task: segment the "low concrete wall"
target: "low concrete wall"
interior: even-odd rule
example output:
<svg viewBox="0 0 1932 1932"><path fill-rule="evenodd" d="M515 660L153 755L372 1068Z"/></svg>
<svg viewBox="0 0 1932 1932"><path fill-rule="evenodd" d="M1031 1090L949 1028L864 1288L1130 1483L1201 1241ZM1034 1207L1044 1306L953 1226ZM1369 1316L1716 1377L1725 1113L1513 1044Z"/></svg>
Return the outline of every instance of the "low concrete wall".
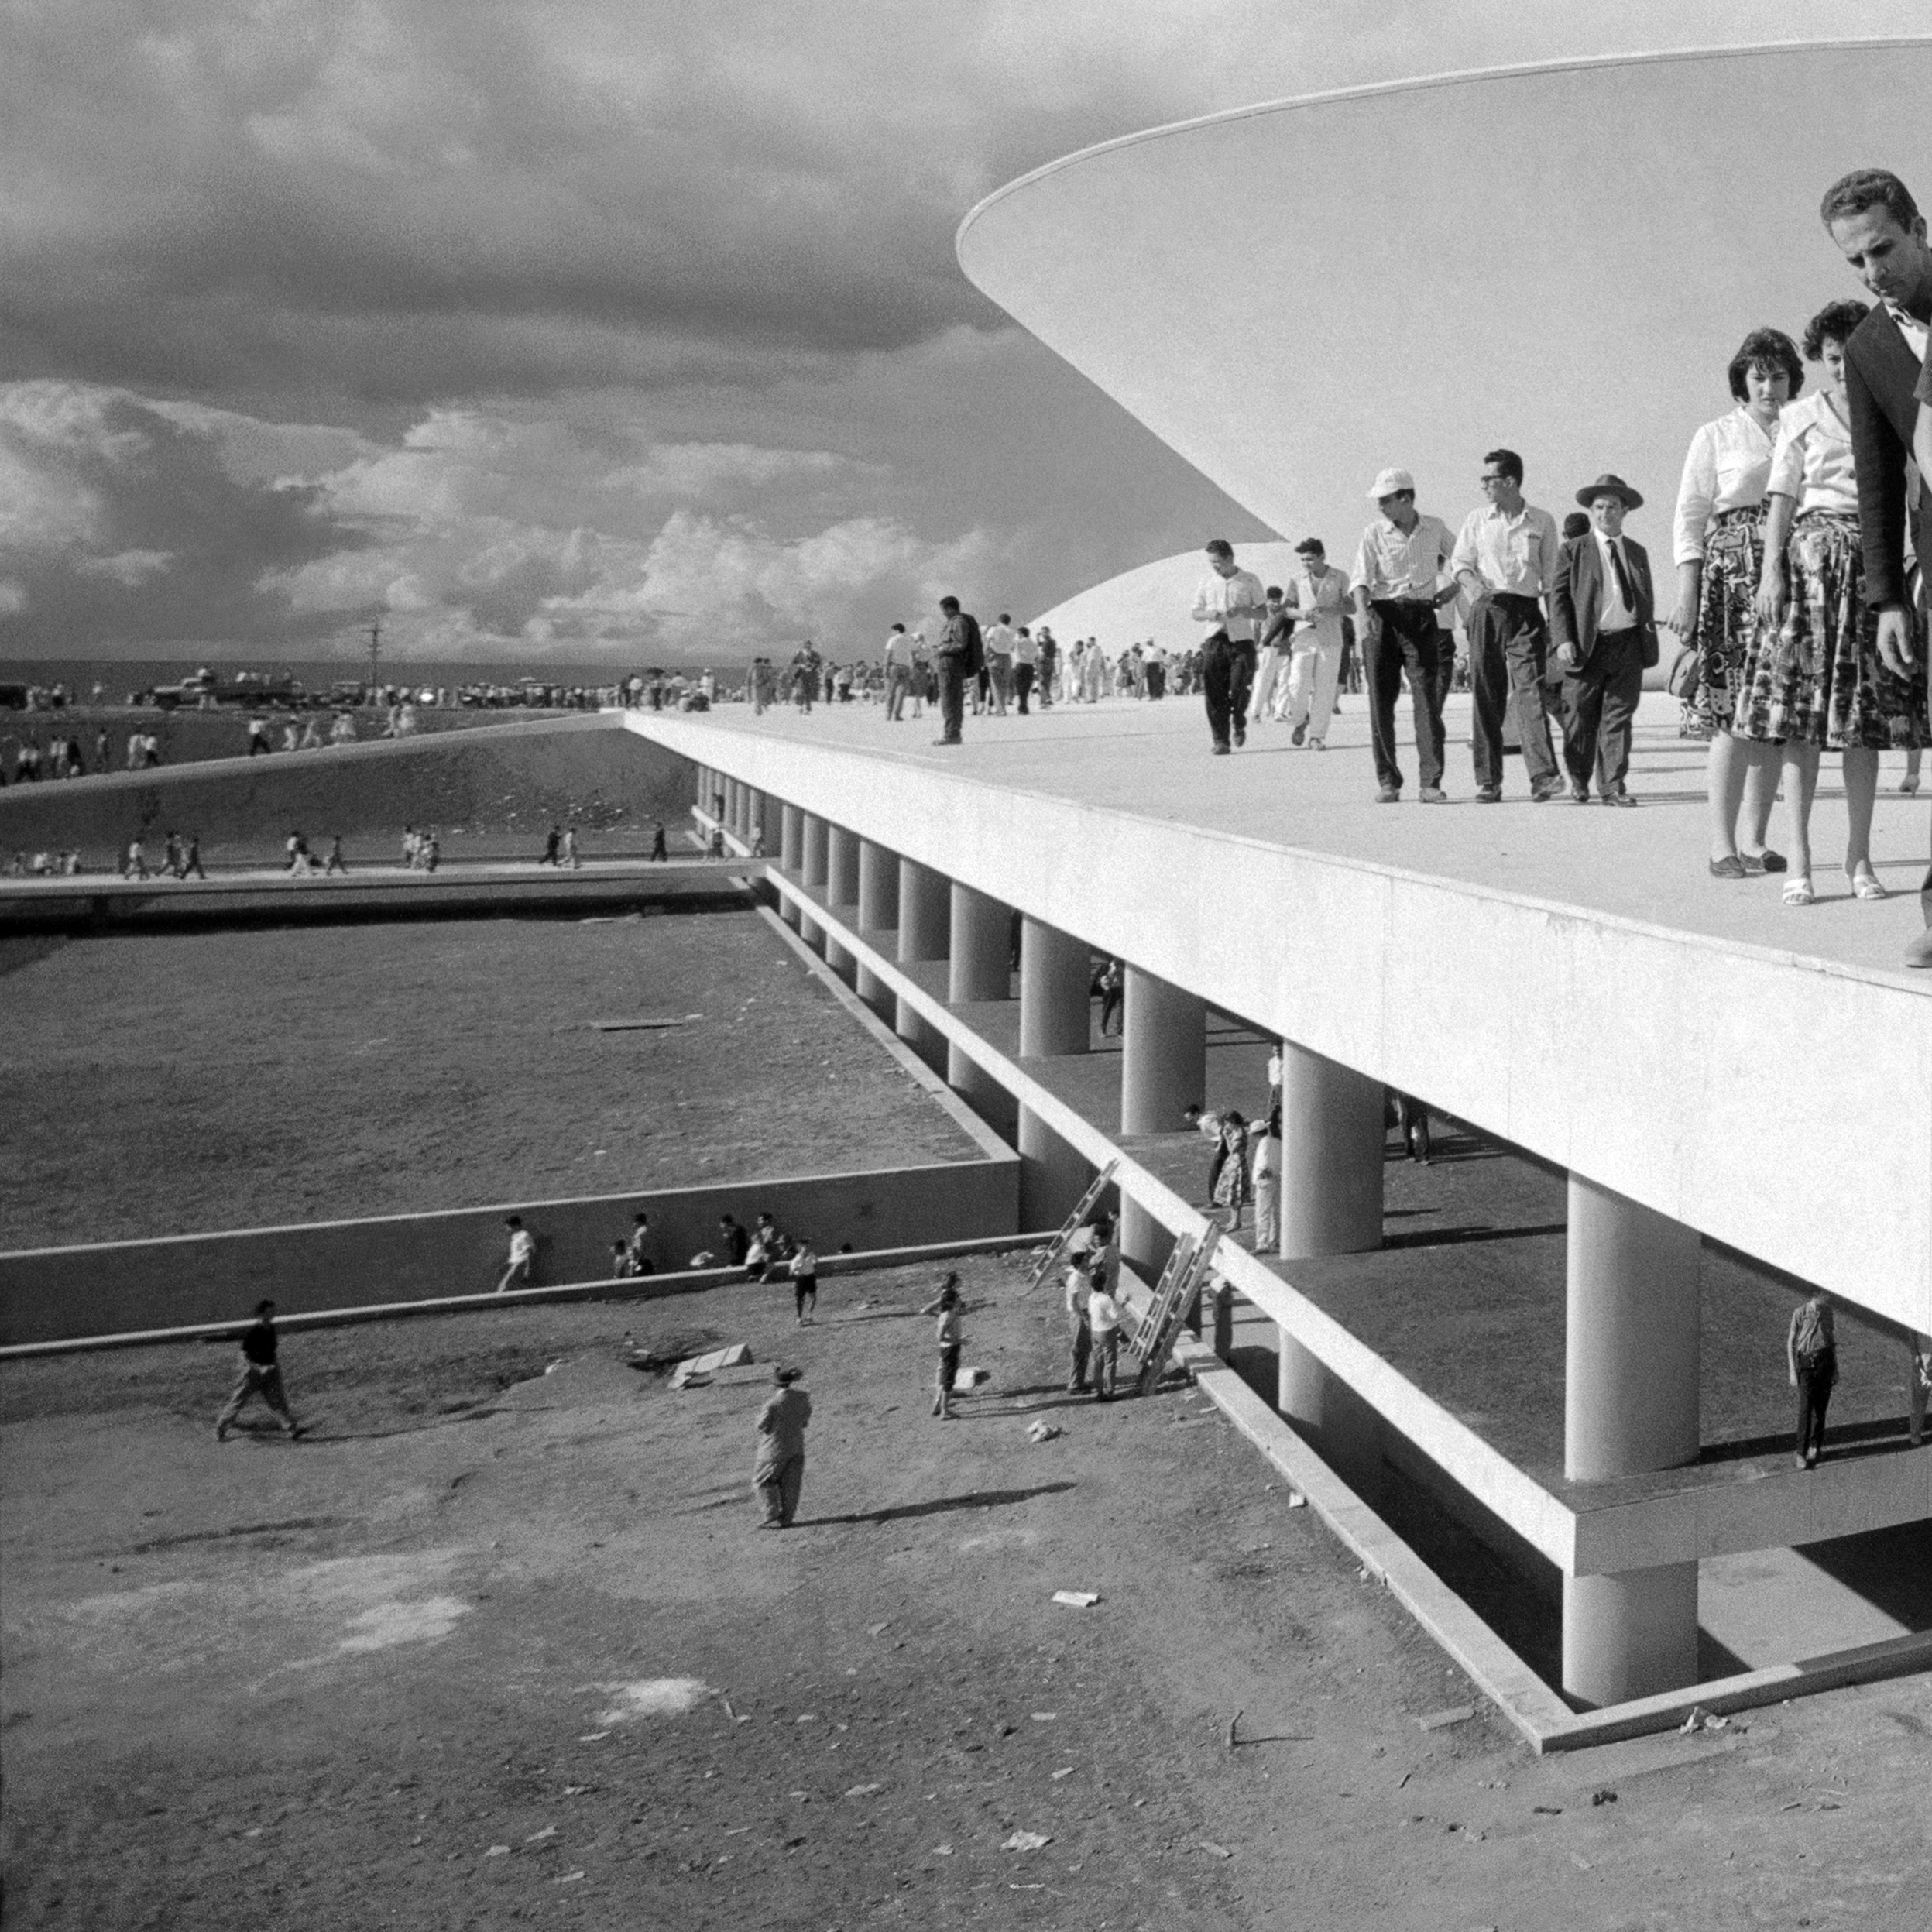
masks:
<svg viewBox="0 0 1932 1932"><path fill-rule="evenodd" d="M661 1271L683 1267L694 1254L715 1247L718 1218L729 1211L749 1228L758 1211L768 1209L782 1227L830 1254L847 1244L860 1249L904 1248L1017 1231L1019 1159L1010 1154L997 1158L863 1172L788 1177L689 1189L493 1206L462 1210L0 1254L0 1346L235 1319L266 1295L290 1313L437 1298L492 1289L503 1264L506 1216L519 1213L537 1241L536 1283L593 1281L607 1275L611 1242L628 1234L637 1212L650 1215L654 1258Z"/></svg>

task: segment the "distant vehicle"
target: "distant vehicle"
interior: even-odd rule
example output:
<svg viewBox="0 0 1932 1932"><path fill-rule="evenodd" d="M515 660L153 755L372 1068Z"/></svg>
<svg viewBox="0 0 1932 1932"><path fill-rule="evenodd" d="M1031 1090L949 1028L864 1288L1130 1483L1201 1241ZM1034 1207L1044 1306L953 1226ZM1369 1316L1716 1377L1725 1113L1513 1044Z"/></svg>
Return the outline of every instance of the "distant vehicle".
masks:
<svg viewBox="0 0 1932 1932"><path fill-rule="evenodd" d="M313 702L300 681L287 673L244 670L220 675L205 667L175 685L157 687L147 695L153 703L164 709L208 704L300 708Z"/></svg>

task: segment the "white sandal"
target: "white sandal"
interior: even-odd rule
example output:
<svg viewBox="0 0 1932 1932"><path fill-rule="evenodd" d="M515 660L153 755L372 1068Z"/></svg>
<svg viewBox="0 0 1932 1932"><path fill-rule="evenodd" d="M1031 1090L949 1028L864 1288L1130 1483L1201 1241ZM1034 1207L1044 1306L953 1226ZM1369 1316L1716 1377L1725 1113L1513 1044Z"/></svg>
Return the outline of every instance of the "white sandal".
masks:
<svg viewBox="0 0 1932 1932"><path fill-rule="evenodd" d="M1783 887L1782 901L1787 907L1804 907L1815 903L1815 894L1809 873L1799 873L1792 877Z"/></svg>
<svg viewBox="0 0 1932 1932"><path fill-rule="evenodd" d="M1867 862L1850 874L1850 881L1854 897L1861 901L1874 901L1885 900L1890 896L1887 890L1877 878Z"/></svg>

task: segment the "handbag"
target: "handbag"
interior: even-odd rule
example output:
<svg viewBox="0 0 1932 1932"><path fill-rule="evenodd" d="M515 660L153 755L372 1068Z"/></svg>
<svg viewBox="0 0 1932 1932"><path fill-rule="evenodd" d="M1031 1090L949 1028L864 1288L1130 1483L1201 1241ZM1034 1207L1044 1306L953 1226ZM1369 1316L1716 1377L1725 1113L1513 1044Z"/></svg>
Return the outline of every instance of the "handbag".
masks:
<svg viewBox="0 0 1932 1932"><path fill-rule="evenodd" d="M1666 688L1670 695L1687 705L1694 702L1700 685L1700 668L1697 650L1694 641L1680 643L1667 676Z"/></svg>

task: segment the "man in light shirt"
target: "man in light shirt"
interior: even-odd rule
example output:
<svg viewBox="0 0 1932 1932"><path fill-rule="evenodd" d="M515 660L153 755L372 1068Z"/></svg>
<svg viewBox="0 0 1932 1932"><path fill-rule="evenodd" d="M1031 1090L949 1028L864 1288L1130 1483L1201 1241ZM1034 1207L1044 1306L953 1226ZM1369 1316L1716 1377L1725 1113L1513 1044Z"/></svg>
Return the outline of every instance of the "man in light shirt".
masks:
<svg viewBox="0 0 1932 1932"><path fill-rule="evenodd" d="M1592 768L1605 805L1634 805L1626 786L1632 735L1646 658L1656 661L1653 588L1647 552L1622 532L1626 513L1642 505L1642 497L1614 473L1606 473L1576 494L1590 513L1590 530L1563 547L1551 603L1557 657L1563 667L1563 758L1574 802L1588 805Z"/></svg>
<svg viewBox="0 0 1932 1932"><path fill-rule="evenodd" d="M1267 609L1259 578L1237 566L1231 544L1217 537L1205 547L1210 569L1197 585L1192 614L1194 621L1210 627L1202 646L1203 697L1215 755L1225 755L1244 742L1247 705L1256 664L1255 641Z"/></svg>
<svg viewBox="0 0 1932 1932"><path fill-rule="evenodd" d="M1005 716L1011 691L1013 656L1015 638L1010 613L1001 613L997 623L983 633L989 704L996 715Z"/></svg>
<svg viewBox="0 0 1932 1932"><path fill-rule="evenodd" d="M1012 670L1014 690L1018 715L1029 715L1029 698L1033 688L1038 666L1038 649L1028 626L1020 626L1014 635Z"/></svg>
<svg viewBox="0 0 1932 1932"><path fill-rule="evenodd" d="M1398 803L1404 780L1396 754L1394 708L1406 671L1414 717L1421 799L1425 803L1443 802L1442 721L1436 701L1438 680L1437 606L1455 595L1440 582L1453 547L1446 524L1416 510L1413 476L1406 470L1388 468L1378 475L1368 493L1379 514L1363 533L1350 582L1363 654L1379 802Z"/></svg>
<svg viewBox="0 0 1932 1932"><path fill-rule="evenodd" d="M903 623L894 623L887 640L883 655L885 682L885 713L887 721L899 721L914 672L914 642Z"/></svg>
<svg viewBox="0 0 1932 1932"><path fill-rule="evenodd" d="M1467 619L1474 707L1472 746L1478 802L1498 802L1501 794L1504 724L1511 696L1516 700L1518 732L1534 802L1558 796L1563 788L1549 733L1544 693L1549 638L1543 602L1554 591L1560 551L1559 529L1549 513L1527 503L1522 493L1523 462L1514 451L1500 448L1486 454L1480 482L1489 500L1464 520L1451 561L1454 575L1473 599Z"/></svg>
<svg viewBox="0 0 1932 1932"><path fill-rule="evenodd" d="M1292 743L1300 746L1306 737L1315 750L1325 750L1326 732L1333 712L1344 645L1342 614L1348 598L1348 579L1344 573L1326 565L1323 543L1312 536L1297 544L1298 573L1289 589L1295 601L1291 609L1299 623L1291 643L1289 668L1276 707L1277 718L1292 719ZM1439 675L1436 688L1440 693L1445 681Z"/></svg>

